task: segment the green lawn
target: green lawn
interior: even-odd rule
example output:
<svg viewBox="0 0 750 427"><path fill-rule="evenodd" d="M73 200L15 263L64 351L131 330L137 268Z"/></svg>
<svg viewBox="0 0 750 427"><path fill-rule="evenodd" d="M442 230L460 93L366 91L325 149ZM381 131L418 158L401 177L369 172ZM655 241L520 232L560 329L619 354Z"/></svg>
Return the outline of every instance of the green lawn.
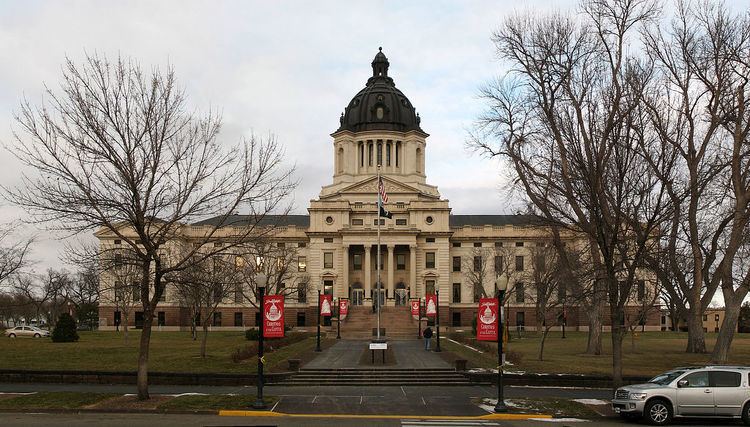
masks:
<svg viewBox="0 0 750 427"><path fill-rule="evenodd" d="M532 332L525 332L524 338L519 339L514 335L505 348L506 352L514 352L520 355L520 360L512 366L506 367L508 371L611 374L611 335L603 334L603 344L604 354L600 356L585 355L587 332L566 332L566 338L562 340L560 332L551 332L545 343L544 361L538 361L539 338ZM687 333L663 332L639 333L635 341L635 352L631 346L631 338L629 334L624 341L624 375L654 375L674 367L709 363L710 354L685 354ZM443 349L454 353L469 362L469 367L478 367L493 368L497 366L496 354L480 354L446 340L440 345ZM750 359L750 335L737 334L732 344L729 363L746 365ZM713 347L716 337L715 332L706 335L709 351Z"/></svg>
<svg viewBox="0 0 750 427"><path fill-rule="evenodd" d="M130 371L136 370L140 331L131 331L127 345L122 338L122 333L110 332L79 332L80 340L75 343L53 343L50 339L10 338L0 337L0 353L2 357L2 369L71 370ZM238 363L232 361L230 355L237 348L248 344L242 331L220 332L210 332L207 344L207 358L200 358L200 340L191 341L189 332L162 332L154 331L152 335L149 364L150 371L167 372L236 373L255 373L257 366L257 356ZM315 338L311 337L265 355L266 369L270 371L286 371L286 359L291 358L300 358L303 353L312 353L315 346Z"/></svg>

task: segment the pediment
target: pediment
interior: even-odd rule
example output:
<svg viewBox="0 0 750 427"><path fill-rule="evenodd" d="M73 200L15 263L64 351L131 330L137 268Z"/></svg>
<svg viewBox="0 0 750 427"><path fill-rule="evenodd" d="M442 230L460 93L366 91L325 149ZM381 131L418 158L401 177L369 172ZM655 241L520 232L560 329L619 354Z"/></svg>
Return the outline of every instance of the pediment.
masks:
<svg viewBox="0 0 750 427"><path fill-rule="evenodd" d="M353 184L340 190L337 194L362 194L366 193L373 194L377 193L377 177L371 177L364 180ZM382 177L387 195L388 194L421 194L420 190L411 186L397 181L387 177Z"/></svg>

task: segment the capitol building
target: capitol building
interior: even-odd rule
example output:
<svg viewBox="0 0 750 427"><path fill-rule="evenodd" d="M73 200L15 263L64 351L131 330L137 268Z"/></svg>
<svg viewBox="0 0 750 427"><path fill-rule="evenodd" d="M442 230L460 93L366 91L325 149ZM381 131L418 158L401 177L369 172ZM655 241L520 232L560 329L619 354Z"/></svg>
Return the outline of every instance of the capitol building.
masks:
<svg viewBox="0 0 750 427"><path fill-rule="evenodd" d="M338 127L331 135L330 152L333 157L332 180L322 187L317 199L311 201L306 215L290 215L276 218L278 228L273 238L277 245L295 250L294 272L307 286L304 291L287 295L285 302L286 325L303 328L316 325L317 290L336 298L349 298L352 313L368 313L379 300L383 308L383 315L409 319L410 301L439 292L440 328L469 328L476 314L478 297L495 295L497 276L503 277L507 284L506 319L511 330L535 329L537 324L532 270L534 250L549 246L549 231L535 217L527 215L452 215L449 201L442 198L438 188L428 183L425 162L429 135L415 107L404 93L396 87L386 55L380 50L371 63L371 75L362 89L353 96L338 119ZM259 318L257 311L249 302L229 295L220 305L217 315L208 320L217 328L240 328L257 326ZM572 289L562 288L552 297L562 300L544 322L565 323L570 330L585 330L586 321L571 295ZM189 316L172 289L167 285L165 298L157 306L158 320L154 324L169 329L188 328ZM117 306L103 300L100 306L100 329L112 329L124 319ZM384 207L393 217L380 217L378 207L378 167L389 199ZM644 327L659 329L658 310L647 317ZM135 307L128 317L131 325L138 326L140 309ZM229 221L237 228L247 224L247 219L238 214ZM106 233L96 233L102 245L108 245L114 237ZM380 231L381 270L377 271L378 227ZM190 225L194 228L212 224L212 218ZM417 330L416 321L408 327ZM360 327L370 328L366 321Z"/></svg>

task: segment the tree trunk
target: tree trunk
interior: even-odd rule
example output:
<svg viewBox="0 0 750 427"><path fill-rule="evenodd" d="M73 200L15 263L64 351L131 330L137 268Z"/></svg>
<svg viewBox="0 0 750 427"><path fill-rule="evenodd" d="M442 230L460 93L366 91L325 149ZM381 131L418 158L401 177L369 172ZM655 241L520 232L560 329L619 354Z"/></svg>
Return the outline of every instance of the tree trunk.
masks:
<svg viewBox="0 0 750 427"><path fill-rule="evenodd" d="M623 333L621 327L613 325L611 337L612 339L612 366L613 388L618 388L623 384L622 377L622 355L623 355L622 351Z"/></svg>
<svg viewBox="0 0 750 427"><path fill-rule="evenodd" d="M688 312L687 322L688 330L688 341L686 351L688 353L706 353L705 333L703 329L702 314L700 301L698 305L692 304Z"/></svg>
<svg viewBox="0 0 750 427"><path fill-rule="evenodd" d="M728 303L725 306L725 316L715 343L711 358L712 363L726 363L733 338L737 328L740 312L740 305L736 304Z"/></svg>
<svg viewBox="0 0 750 427"><path fill-rule="evenodd" d="M543 355L545 342L549 329L545 327L543 327L538 356L538 361L543 361Z"/></svg>
<svg viewBox="0 0 750 427"><path fill-rule="evenodd" d="M206 357L206 347L208 332L208 327L207 322L203 322L203 334L200 353L201 357L204 358Z"/></svg>
<svg viewBox="0 0 750 427"><path fill-rule="evenodd" d="M191 336L193 341L195 341L197 338L197 328L195 319L195 315L192 316L191 325Z"/></svg>
<svg viewBox="0 0 750 427"><path fill-rule="evenodd" d="M152 311L149 309L145 309L144 314L143 325L140 342L138 364L137 378L138 400L149 400L148 383L148 364L150 341L153 320Z"/></svg>
<svg viewBox="0 0 750 427"><path fill-rule="evenodd" d="M594 306L589 309L585 310L589 325L588 338L586 354L602 355L602 320L599 312Z"/></svg>

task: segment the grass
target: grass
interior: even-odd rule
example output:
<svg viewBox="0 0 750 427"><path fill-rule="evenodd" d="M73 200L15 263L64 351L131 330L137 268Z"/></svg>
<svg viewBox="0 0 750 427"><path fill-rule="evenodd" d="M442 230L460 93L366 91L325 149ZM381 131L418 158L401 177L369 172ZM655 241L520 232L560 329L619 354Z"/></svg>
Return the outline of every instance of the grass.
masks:
<svg viewBox="0 0 750 427"><path fill-rule="evenodd" d="M599 418L598 414L586 405L568 399L552 398L527 398L519 399L516 398L512 399L504 399L509 413L530 413L549 414L555 417L570 417L588 419ZM496 399L476 399L474 403L485 405L492 407L497 403Z"/></svg>
<svg viewBox="0 0 750 427"><path fill-rule="evenodd" d="M189 395L187 396L179 396L164 403L159 405L158 409L176 411L213 410L224 410L251 409L256 399L256 395ZM263 400L270 409L278 399L265 396Z"/></svg>
<svg viewBox="0 0 750 427"><path fill-rule="evenodd" d="M562 340L560 332L551 332L545 343L544 361L537 360L539 344L539 338L534 332L525 332L525 336L519 340L515 335L506 346L506 351L511 350L520 354L521 359L505 370L512 371L603 374L611 375L611 336L603 333L603 355L597 356L584 354L587 340L587 332L566 332L566 338ZM654 375L674 367L710 363L710 354L691 354L685 353L687 333L665 332L640 332L635 340L635 348L631 348L631 338L628 334L623 343L623 375L645 376ZM440 344L443 349L455 353L456 356L467 360L469 367L495 368L497 364L497 354L485 353L481 354L446 340ZM733 364L746 364L750 357L750 336L737 334L733 342L728 363ZM712 349L717 334L711 333L705 335L708 349Z"/></svg>
<svg viewBox="0 0 750 427"><path fill-rule="evenodd" d="M0 351L3 369L54 370L136 371L140 331L131 331L128 343L124 342L121 332L79 332L80 340L74 343L54 343L48 339L18 339L0 338ZM207 343L207 355L205 359L200 357L200 340L192 341L189 332L165 332L153 331L151 340L149 362L149 371L156 372L233 373L253 374L257 369L257 356L234 364L230 354L237 348L248 344L242 331L210 331ZM315 336L265 354L267 372L285 371L287 367L286 360L290 358L304 358L305 353L312 353L315 345Z"/></svg>
<svg viewBox="0 0 750 427"><path fill-rule="evenodd" d="M0 399L0 409L7 410L50 409L74 409L84 407L111 398L115 394L93 393L61 392L39 392L36 393Z"/></svg>

